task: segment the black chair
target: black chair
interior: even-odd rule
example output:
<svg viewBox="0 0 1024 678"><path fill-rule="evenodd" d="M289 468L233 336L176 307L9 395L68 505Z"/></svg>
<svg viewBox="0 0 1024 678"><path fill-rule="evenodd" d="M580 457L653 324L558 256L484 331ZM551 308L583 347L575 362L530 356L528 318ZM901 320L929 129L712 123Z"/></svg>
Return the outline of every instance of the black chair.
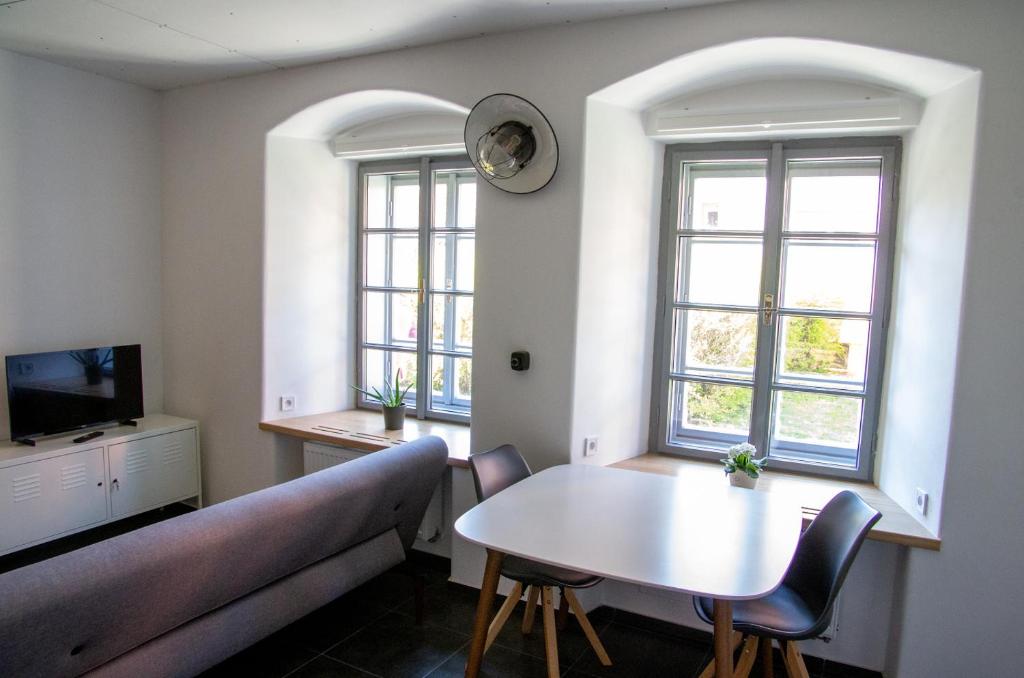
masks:
<svg viewBox="0 0 1024 678"><path fill-rule="evenodd" d="M817 638L828 626L833 605L849 569L871 527L881 518L881 514L866 503L853 491L842 491L826 504L801 537L793 560L781 585L775 592L761 599L733 602L734 649L742 642L743 650L737 664L735 674L738 678L748 674L757 655L759 643L764 677L771 678L773 670L772 657L772 642L778 640L789 678L807 678L808 671L794 641ZM707 623L713 623L713 602L711 598L694 597L696 613ZM702 678L714 675L714 661L704 671Z"/></svg>
<svg viewBox="0 0 1024 678"><path fill-rule="evenodd" d="M562 628L569 612L564 603L568 602L601 663L610 667L612 662L572 589L591 587L601 581L600 577L540 563L507 554L503 559L501 575L515 582L513 588L489 626L485 646L485 653L501 630L521 598L525 588L527 592L527 604L521 632L528 635L532 630L538 595L541 599L547 661L549 675L559 676L556 627L552 588L558 587L562 598L559 614L563 622L557 628ZM483 501L531 475L530 468L514 446L506 444L489 451L471 455L469 461L473 476L478 501Z"/></svg>

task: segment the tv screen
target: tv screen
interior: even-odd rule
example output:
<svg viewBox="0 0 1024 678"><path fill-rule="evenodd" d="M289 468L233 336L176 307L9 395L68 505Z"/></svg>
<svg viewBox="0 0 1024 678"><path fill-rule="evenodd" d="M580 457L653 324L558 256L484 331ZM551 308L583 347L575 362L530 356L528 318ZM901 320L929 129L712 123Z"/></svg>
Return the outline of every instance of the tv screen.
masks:
<svg viewBox="0 0 1024 678"><path fill-rule="evenodd" d="M12 439L63 432L98 424L143 417L141 345L125 345L10 356L6 358L7 388Z"/></svg>

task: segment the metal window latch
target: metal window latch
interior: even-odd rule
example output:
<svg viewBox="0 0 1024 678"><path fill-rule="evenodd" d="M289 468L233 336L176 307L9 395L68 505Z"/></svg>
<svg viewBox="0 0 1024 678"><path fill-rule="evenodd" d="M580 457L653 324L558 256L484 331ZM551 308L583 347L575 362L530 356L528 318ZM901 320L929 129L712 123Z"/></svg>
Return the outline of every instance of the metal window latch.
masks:
<svg viewBox="0 0 1024 678"><path fill-rule="evenodd" d="M763 321L764 325L769 326L772 324L775 312L774 295L770 294L765 294L763 298L762 313L763 311Z"/></svg>

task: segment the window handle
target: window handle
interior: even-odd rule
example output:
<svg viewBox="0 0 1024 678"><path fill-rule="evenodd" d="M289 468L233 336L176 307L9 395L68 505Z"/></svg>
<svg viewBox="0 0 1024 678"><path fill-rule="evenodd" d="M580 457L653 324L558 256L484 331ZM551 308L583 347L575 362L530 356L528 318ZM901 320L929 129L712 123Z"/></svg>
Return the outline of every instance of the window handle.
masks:
<svg viewBox="0 0 1024 678"><path fill-rule="evenodd" d="M418 293L418 302L421 306L424 302L426 282L426 278L420 278L419 282Z"/></svg>
<svg viewBox="0 0 1024 678"><path fill-rule="evenodd" d="M762 312L763 314L763 321L765 326L769 326L772 324L775 312L774 295L770 294L765 294L763 298Z"/></svg>

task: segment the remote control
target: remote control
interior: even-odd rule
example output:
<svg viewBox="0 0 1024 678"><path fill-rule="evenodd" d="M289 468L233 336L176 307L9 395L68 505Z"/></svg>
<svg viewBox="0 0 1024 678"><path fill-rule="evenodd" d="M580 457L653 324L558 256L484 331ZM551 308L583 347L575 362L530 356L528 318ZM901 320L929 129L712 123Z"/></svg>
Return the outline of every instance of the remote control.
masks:
<svg viewBox="0 0 1024 678"><path fill-rule="evenodd" d="M104 431L95 431L73 439L73 443L81 443L89 441L104 435Z"/></svg>

